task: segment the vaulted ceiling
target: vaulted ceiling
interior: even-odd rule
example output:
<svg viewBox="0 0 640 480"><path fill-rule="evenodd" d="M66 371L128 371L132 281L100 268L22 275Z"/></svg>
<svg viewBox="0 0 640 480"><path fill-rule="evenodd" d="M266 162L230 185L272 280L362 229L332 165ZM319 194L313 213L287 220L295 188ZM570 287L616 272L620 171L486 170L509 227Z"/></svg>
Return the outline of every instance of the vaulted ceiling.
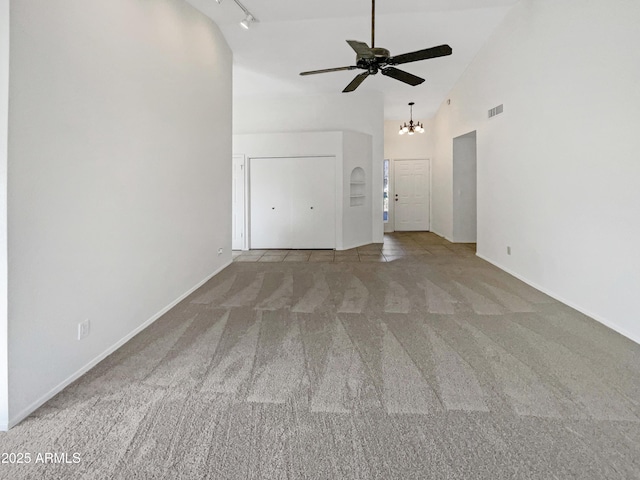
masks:
<svg viewBox="0 0 640 480"><path fill-rule="evenodd" d="M219 4L213 0L186 0L216 22L234 53L234 97L247 97L265 95L339 93L360 71L345 71L300 77L301 71L354 65L355 53L344 40L371 41L371 0L240 0L258 20L248 31L238 25L245 15L232 0L224 0ZM518 0L376 0L376 46L386 48L396 55L448 43L454 51L450 56L402 65L402 69L426 79L423 84L413 87L381 75L370 76L355 92L342 95L360 95L367 92L378 91L384 93L385 119L406 120L409 101L415 101L414 118L426 119L431 117L482 46L509 10Z"/></svg>

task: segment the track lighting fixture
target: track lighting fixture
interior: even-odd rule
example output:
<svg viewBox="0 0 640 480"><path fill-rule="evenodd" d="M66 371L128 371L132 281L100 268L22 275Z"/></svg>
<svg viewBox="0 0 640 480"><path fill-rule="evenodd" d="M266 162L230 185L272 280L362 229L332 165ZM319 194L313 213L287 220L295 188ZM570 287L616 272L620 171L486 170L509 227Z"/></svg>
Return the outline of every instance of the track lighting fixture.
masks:
<svg viewBox="0 0 640 480"><path fill-rule="evenodd" d="M408 126L406 122L400 126L399 134L402 135L406 133L409 135L413 135L415 132L424 133L425 130L422 123L418 122L414 123L412 119L412 108L415 103L411 101L408 105L410 106L410 121Z"/></svg>
<svg viewBox="0 0 640 480"><path fill-rule="evenodd" d="M251 24L252 23L256 20L254 18L251 14L247 14L245 18L240 23L241 26L246 29L249 29Z"/></svg>
<svg viewBox="0 0 640 480"><path fill-rule="evenodd" d="M236 5L242 10L246 17L240 22L240 26L245 29L249 29L252 23L257 23L258 21L254 15L238 0L233 0ZM221 4L223 0L215 0L217 4Z"/></svg>

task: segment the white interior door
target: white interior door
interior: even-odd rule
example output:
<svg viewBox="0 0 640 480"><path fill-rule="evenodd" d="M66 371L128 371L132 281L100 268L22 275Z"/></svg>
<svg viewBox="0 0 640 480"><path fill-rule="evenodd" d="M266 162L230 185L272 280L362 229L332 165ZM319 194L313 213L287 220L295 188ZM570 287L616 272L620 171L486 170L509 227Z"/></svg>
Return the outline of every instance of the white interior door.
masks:
<svg viewBox="0 0 640 480"><path fill-rule="evenodd" d="M250 193L251 249L266 249L293 248L291 213L292 204L291 191L292 158L251 158L250 163Z"/></svg>
<svg viewBox="0 0 640 480"><path fill-rule="evenodd" d="M335 248L335 157L305 157L292 159L292 226L293 244L295 248L313 249L328 248Z"/></svg>
<svg viewBox="0 0 640 480"><path fill-rule="evenodd" d="M394 226L396 231L428 231L430 226L430 166L428 160L395 160L394 165Z"/></svg>
<svg viewBox="0 0 640 480"><path fill-rule="evenodd" d="M232 180L232 249L237 250L241 250L245 248L245 162L244 155L233 155Z"/></svg>

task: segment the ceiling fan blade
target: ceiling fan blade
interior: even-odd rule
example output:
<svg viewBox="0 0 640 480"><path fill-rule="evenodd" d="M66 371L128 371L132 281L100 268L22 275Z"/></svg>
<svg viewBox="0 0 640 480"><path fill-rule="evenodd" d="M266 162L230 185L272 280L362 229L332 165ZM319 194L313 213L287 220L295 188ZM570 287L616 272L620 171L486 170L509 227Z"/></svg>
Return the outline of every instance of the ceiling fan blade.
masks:
<svg viewBox="0 0 640 480"><path fill-rule="evenodd" d="M388 67L381 70L382 74L403 82L412 86L416 86L424 82L426 80L424 79L399 69L392 67Z"/></svg>
<svg viewBox="0 0 640 480"><path fill-rule="evenodd" d="M438 46L395 56L389 59L388 64L395 65L418 61L450 55L452 54L452 48L448 45L442 45Z"/></svg>
<svg viewBox="0 0 640 480"><path fill-rule="evenodd" d="M369 72L364 72L364 73L357 75L351 82L343 91L343 93L346 93L354 91L355 89L359 87L362 82L370 75Z"/></svg>
<svg viewBox="0 0 640 480"><path fill-rule="evenodd" d="M342 67L325 69L310 71L301 72L300 75L303 76L316 74L332 72L338 71L351 70L357 69L359 67L353 66L349 66L345 67Z"/></svg>
<svg viewBox="0 0 640 480"><path fill-rule="evenodd" d="M375 54L369 47L366 43L358 41L352 40L347 40L347 42L357 54L360 58L375 58Z"/></svg>

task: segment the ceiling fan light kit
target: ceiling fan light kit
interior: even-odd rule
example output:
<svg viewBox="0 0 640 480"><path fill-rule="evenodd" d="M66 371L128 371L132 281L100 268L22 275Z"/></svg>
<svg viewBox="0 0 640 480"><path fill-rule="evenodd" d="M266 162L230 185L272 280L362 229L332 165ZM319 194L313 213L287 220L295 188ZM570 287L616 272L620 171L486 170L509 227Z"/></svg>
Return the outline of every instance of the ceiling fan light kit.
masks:
<svg viewBox="0 0 640 480"><path fill-rule="evenodd" d="M408 126L406 122L400 126L399 134L402 135L406 133L409 135L413 135L416 132L420 133L424 133L425 130L422 123L418 122L414 123L412 117L412 108L415 103L411 101L408 105L410 106L410 121Z"/></svg>
<svg viewBox="0 0 640 480"><path fill-rule="evenodd" d="M445 56L453 54L450 46L446 44L430 48L394 56L386 48L375 48L375 0L372 0L371 41L371 48L366 43L354 40L347 40L347 42L356 53L356 65L350 66L317 70L301 72L302 76L338 71L360 69L366 71L358 75L348 84L342 93L353 92L368 76L380 73L412 86L416 86L424 82L424 79L394 67L396 65Z"/></svg>

